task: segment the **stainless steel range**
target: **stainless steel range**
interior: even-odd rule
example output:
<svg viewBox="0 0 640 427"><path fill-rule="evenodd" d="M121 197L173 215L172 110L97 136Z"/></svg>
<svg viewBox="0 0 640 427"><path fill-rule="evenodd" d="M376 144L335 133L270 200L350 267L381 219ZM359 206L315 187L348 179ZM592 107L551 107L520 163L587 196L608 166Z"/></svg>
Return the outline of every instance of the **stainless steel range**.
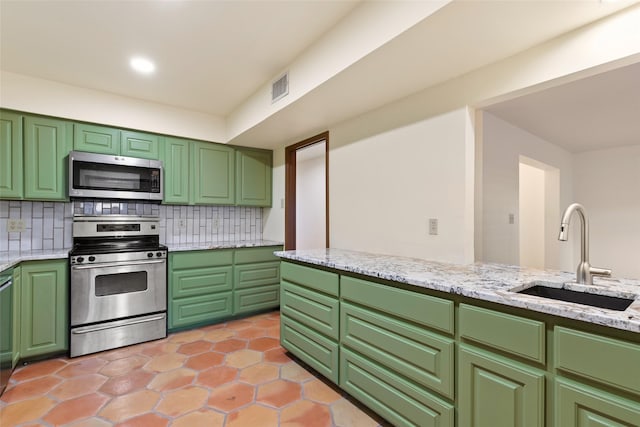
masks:
<svg viewBox="0 0 640 427"><path fill-rule="evenodd" d="M166 337L167 277L167 248L159 244L159 217L129 216L75 216L73 224L73 236L74 246L70 254L70 356L73 357L104 350Z"/></svg>

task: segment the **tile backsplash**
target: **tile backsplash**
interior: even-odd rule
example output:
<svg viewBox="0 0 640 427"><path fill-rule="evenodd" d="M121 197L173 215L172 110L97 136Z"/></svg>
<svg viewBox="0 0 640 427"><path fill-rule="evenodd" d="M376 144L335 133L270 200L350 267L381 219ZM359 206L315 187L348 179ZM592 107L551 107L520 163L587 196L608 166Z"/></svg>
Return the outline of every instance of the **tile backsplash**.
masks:
<svg viewBox="0 0 640 427"><path fill-rule="evenodd" d="M262 239L263 209L251 207L219 206L174 206L135 202L120 202L91 199L64 203L60 202L0 201L0 252L71 248L72 244L72 229L73 215L111 215L115 214L138 215L154 215L160 217L160 242L168 245L177 244L229 242ZM23 219L25 231L8 233L8 219Z"/></svg>

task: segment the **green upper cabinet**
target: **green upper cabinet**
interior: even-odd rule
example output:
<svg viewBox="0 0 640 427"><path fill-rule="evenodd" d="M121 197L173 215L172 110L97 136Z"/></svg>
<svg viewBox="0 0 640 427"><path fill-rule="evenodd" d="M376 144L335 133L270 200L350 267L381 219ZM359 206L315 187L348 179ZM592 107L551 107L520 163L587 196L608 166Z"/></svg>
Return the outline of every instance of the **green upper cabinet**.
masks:
<svg viewBox="0 0 640 427"><path fill-rule="evenodd" d="M192 166L194 175L193 196L193 200L195 204L210 204L233 205L235 202L235 173L234 148L218 144L199 142L194 142L192 146Z"/></svg>
<svg viewBox="0 0 640 427"><path fill-rule="evenodd" d="M272 151L246 148L236 148L236 204L240 206L257 206L270 207L272 204Z"/></svg>
<svg viewBox="0 0 640 427"><path fill-rule="evenodd" d="M79 151L90 152L102 154L106 154L119 155L156 160L160 159L160 137L157 135L140 132L124 130L98 125L79 123L75 123L74 128L73 149Z"/></svg>
<svg viewBox="0 0 640 427"><path fill-rule="evenodd" d="M68 349L68 281L66 260L53 260L22 263L21 298L20 347L20 358L26 358L64 351Z"/></svg>
<svg viewBox="0 0 640 427"><path fill-rule="evenodd" d="M122 131L121 136L121 141L120 154L126 156L156 160L159 159L160 151L159 136L157 135L140 132L128 131Z"/></svg>
<svg viewBox="0 0 640 427"><path fill-rule="evenodd" d="M120 137L121 131L117 129L101 126L75 123L74 126L74 141L73 146L74 150L104 154L119 154L120 148Z"/></svg>
<svg viewBox="0 0 640 427"><path fill-rule="evenodd" d="M189 168L191 141L187 140L170 137L166 137L161 151L164 170L164 194L163 203L189 204L189 196L190 180L192 176Z"/></svg>
<svg viewBox="0 0 640 427"><path fill-rule="evenodd" d="M18 114L10 112L0 111L0 198L19 199L23 198L22 154L22 116Z"/></svg>
<svg viewBox="0 0 640 427"><path fill-rule="evenodd" d="M40 117L24 116L24 193L25 199L46 200L67 200L66 172L67 168L65 159L72 145L72 139L73 127L72 123L62 120Z"/></svg>

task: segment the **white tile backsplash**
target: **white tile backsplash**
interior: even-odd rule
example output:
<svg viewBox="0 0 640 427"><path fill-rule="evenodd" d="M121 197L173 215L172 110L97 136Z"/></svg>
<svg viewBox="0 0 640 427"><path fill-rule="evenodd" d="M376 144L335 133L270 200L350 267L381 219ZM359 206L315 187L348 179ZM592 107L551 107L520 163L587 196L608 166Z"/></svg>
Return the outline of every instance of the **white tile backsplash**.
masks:
<svg viewBox="0 0 640 427"><path fill-rule="evenodd" d="M177 244L231 242L262 239L263 209L250 207L216 206L172 206L147 203L125 202L114 202L106 200L98 200L76 201L67 203L49 202L10 201L0 200L0 252L68 248L72 246L72 232L73 214L81 215L136 214L155 215L160 217L160 242L166 244ZM24 219L25 231L8 233L7 228L7 218ZM184 227L179 227L182 220Z"/></svg>

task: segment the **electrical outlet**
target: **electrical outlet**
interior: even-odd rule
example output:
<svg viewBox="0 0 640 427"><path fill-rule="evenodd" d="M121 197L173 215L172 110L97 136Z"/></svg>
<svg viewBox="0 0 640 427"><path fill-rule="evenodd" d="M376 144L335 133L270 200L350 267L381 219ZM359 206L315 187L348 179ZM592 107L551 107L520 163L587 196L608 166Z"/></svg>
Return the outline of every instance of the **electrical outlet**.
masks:
<svg viewBox="0 0 640 427"><path fill-rule="evenodd" d="M438 235L438 219L434 218L430 218L428 222L429 232L430 235Z"/></svg>
<svg viewBox="0 0 640 427"><path fill-rule="evenodd" d="M213 229L217 230L219 227L219 220L218 218L214 218L213 221Z"/></svg>
<svg viewBox="0 0 640 427"><path fill-rule="evenodd" d="M178 227L179 229L183 229L186 228L186 220L184 219L179 219L178 222Z"/></svg>
<svg viewBox="0 0 640 427"><path fill-rule="evenodd" d="M23 219L8 219L7 222L7 231L10 232L24 232L25 230L25 223Z"/></svg>
<svg viewBox="0 0 640 427"><path fill-rule="evenodd" d="M515 222L515 214L513 213L509 213L508 218L508 223L510 224L514 224Z"/></svg>

